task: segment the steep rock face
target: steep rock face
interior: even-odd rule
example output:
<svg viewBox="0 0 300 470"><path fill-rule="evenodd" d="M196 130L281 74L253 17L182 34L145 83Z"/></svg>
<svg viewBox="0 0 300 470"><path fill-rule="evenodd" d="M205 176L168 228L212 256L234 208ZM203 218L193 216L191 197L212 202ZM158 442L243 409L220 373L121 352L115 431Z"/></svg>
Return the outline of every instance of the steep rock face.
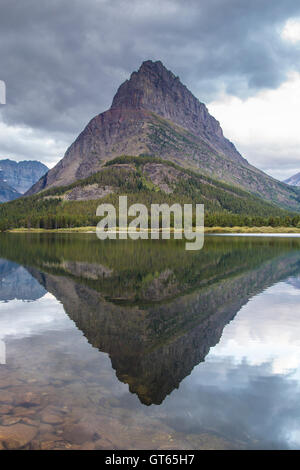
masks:
<svg viewBox="0 0 300 470"><path fill-rule="evenodd" d="M198 100L180 81L172 72L166 69L160 61L155 62L149 61L145 61L140 68L138 72L133 72L129 80L126 80L119 88L113 100L111 109L122 108L133 108L149 110L179 125L188 130L195 135L205 139L218 151L226 154L235 161L242 162L246 162L237 151L231 142L224 138L222 130L218 121L210 115L205 105Z"/></svg>
<svg viewBox="0 0 300 470"><path fill-rule="evenodd" d="M300 172L285 180L284 183L288 184L292 186L299 186L300 188Z"/></svg>
<svg viewBox="0 0 300 470"><path fill-rule="evenodd" d="M109 110L93 118L67 151L63 159L30 189L27 194L33 194L47 187L66 185L73 182L78 179L86 177L100 170L104 162L114 158L123 154L136 155L148 151L147 147L143 141L144 129L146 123L150 118L150 113L145 111L133 110L125 110L116 109Z"/></svg>
<svg viewBox="0 0 300 470"><path fill-rule="evenodd" d="M37 181L45 174L48 170L47 166L38 161L24 161L18 162L8 159L0 160L0 181L7 183L10 186L19 193L19 195L24 193Z"/></svg>
<svg viewBox="0 0 300 470"><path fill-rule="evenodd" d="M274 179L252 166L238 153L233 144L224 137L219 122L210 115L205 105L198 100L178 79L159 62L147 61L120 86L109 110L93 118L67 151L63 159L34 185L25 195L30 195L49 187L67 185L79 179L87 177L101 169L105 162L121 155L130 155L137 156L144 154L158 156L216 179L241 187L266 199L282 207L300 211L300 195L296 189Z"/></svg>

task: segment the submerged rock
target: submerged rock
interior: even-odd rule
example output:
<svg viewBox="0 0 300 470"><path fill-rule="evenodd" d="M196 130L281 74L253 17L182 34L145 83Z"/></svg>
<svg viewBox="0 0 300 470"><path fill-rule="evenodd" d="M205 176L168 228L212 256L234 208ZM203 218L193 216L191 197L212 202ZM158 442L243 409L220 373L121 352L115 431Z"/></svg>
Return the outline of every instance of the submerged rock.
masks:
<svg viewBox="0 0 300 470"><path fill-rule="evenodd" d="M0 426L0 441L5 449L13 450L11 449L17 449L21 448L25 446L36 436L37 432L37 428L32 426L27 425L20 423L10 426Z"/></svg>

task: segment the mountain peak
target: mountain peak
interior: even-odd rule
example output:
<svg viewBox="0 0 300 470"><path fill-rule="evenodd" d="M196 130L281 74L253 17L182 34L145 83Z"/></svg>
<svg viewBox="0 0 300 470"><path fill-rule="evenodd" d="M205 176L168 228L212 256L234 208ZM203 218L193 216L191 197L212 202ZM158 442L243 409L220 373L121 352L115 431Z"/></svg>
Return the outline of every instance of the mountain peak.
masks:
<svg viewBox="0 0 300 470"><path fill-rule="evenodd" d="M145 109L153 112L178 124L196 134L206 132L222 137L222 131L219 124L208 112L206 106L202 103L190 92L186 86L181 83L180 79L164 66L161 61L155 61L147 60L142 63L138 71L132 73L129 80L126 80L119 88L113 100L111 109L122 108L126 108Z"/></svg>
<svg viewBox="0 0 300 470"><path fill-rule="evenodd" d="M69 148L63 159L29 190L28 195L50 187L67 185L102 170L105 162L124 155L139 156L144 154L156 156L212 177L246 189L281 205L288 207L298 208L298 201L294 190L285 186L251 166L239 153L231 142L225 138L219 123L209 112L205 105L198 100L179 79L159 61L145 60L119 88L114 98L110 109L94 117Z"/></svg>
<svg viewBox="0 0 300 470"><path fill-rule="evenodd" d="M143 61L141 65L139 70L146 68L154 69L158 70L158 69L162 70L161 69L167 70L166 68L160 60L156 61L148 60L144 61Z"/></svg>
<svg viewBox="0 0 300 470"><path fill-rule="evenodd" d="M169 71L159 59L159 61L145 60L141 65L138 71L139 72L133 72L133 74L145 74L150 73L157 76L157 78L163 78L171 80L179 80L179 78L174 75L170 70Z"/></svg>
<svg viewBox="0 0 300 470"><path fill-rule="evenodd" d="M158 101L163 101L172 94L172 91L174 87L174 82L180 81L174 74L165 67L161 61L155 61L147 60L142 63L139 69L131 74L130 79L125 81L119 88L113 100L111 109L124 107L128 108L144 108L151 111L158 112L157 109ZM159 96L154 96L158 94Z"/></svg>
<svg viewBox="0 0 300 470"><path fill-rule="evenodd" d="M161 61L154 61L148 60L143 62L138 71L132 73L129 80L126 80L119 88L112 102L111 110L137 109L147 110L167 119L189 131L194 135L199 136L208 142L213 144L216 150L230 156L237 161L246 163L245 161L237 151L231 142L224 138L220 124L214 117L210 115L206 106L197 99L180 80L178 76L176 76L169 70L165 67Z"/></svg>

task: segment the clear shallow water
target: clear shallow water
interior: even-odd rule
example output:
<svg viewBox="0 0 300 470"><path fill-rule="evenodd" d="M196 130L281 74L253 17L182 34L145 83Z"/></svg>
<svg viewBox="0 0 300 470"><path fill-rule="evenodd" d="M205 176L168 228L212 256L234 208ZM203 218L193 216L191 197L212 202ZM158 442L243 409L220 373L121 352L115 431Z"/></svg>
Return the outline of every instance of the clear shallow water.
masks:
<svg viewBox="0 0 300 470"><path fill-rule="evenodd" d="M202 252L186 252L181 242L100 242L91 235L37 235L3 234L0 241L0 409L0 447L43 449L75 448L94 449L147 449L300 448L300 407L299 403L300 353L300 239L207 237Z"/></svg>

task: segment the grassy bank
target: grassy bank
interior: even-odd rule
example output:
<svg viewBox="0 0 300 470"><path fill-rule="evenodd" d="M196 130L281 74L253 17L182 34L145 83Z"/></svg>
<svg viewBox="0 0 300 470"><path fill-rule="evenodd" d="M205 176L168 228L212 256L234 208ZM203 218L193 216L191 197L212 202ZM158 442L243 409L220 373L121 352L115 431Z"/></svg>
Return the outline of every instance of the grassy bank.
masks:
<svg viewBox="0 0 300 470"><path fill-rule="evenodd" d="M252 234L259 233L269 233L273 234L280 233L291 233L300 234L300 227L273 227L269 226L259 227L250 227L244 226L240 227L206 227L205 230L206 233L254 233Z"/></svg>
<svg viewBox="0 0 300 470"><path fill-rule="evenodd" d="M280 233L291 233L300 234L300 227L273 227L269 226L261 227L249 227L245 226L241 227L238 226L234 227L217 227L205 227L205 233L219 233L217 234L226 233L269 233L273 234ZM95 232L96 228L95 226L90 226L86 227L82 227L64 228L56 229L20 228L13 229L8 231L12 233L88 233Z"/></svg>

